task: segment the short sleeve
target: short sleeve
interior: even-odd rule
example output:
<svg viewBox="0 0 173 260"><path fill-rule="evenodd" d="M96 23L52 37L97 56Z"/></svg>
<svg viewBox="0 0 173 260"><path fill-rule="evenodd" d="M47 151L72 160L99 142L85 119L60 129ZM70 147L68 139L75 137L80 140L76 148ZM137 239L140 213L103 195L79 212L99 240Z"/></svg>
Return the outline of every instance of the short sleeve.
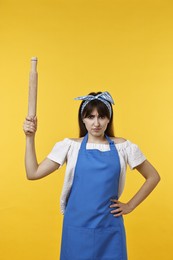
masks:
<svg viewBox="0 0 173 260"><path fill-rule="evenodd" d="M131 170L132 170L137 166L139 165L146 160L146 158L142 151L140 149L138 145L133 143L129 141L128 140L128 145L126 149L127 155L127 162Z"/></svg>
<svg viewBox="0 0 173 260"><path fill-rule="evenodd" d="M69 139L65 138L65 139L56 143L55 144L52 149L51 151L47 156L47 158L54 161L55 162L56 162L62 166L65 162L67 157L67 154L69 150L70 146L71 143Z"/></svg>

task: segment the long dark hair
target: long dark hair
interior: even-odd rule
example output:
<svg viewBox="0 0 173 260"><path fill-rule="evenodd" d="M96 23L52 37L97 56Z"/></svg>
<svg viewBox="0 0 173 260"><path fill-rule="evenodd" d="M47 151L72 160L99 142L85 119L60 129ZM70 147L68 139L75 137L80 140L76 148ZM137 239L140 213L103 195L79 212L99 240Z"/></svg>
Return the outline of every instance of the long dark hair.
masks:
<svg viewBox="0 0 173 260"><path fill-rule="evenodd" d="M111 106L112 114L111 112L111 117L110 119L110 114L108 109L106 105L101 101L97 99L94 99L87 104L83 110L82 115L81 112L81 108L83 104L85 101L83 100L79 108L78 114L79 132L79 137L82 137L86 135L87 134L87 130L84 123L82 119L88 116L92 113L93 109L96 108L100 116L105 116L110 120L105 131L105 133L106 135L114 137L113 120L113 112L111 103L109 102ZM103 92L92 92L87 95L91 95L95 96Z"/></svg>

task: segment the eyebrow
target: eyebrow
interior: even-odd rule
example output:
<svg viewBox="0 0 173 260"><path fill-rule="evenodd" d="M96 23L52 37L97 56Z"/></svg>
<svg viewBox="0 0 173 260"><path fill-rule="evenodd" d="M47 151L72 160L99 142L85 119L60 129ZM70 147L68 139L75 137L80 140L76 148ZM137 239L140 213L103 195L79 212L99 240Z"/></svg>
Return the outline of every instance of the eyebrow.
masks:
<svg viewBox="0 0 173 260"><path fill-rule="evenodd" d="M92 114L87 115L90 116L95 116L95 115L91 113ZM98 116L104 116L106 115L98 114Z"/></svg>

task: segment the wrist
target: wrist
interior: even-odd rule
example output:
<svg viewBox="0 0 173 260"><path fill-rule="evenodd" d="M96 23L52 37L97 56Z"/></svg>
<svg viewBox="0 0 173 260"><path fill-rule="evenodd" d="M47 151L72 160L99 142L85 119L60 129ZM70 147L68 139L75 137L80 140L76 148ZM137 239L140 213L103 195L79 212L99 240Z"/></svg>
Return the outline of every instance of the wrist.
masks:
<svg viewBox="0 0 173 260"><path fill-rule="evenodd" d="M130 201L127 203L130 210L131 211L133 211L135 209L135 205Z"/></svg>
<svg viewBox="0 0 173 260"><path fill-rule="evenodd" d="M33 142L35 139L35 134L33 135L26 135L26 141L29 142Z"/></svg>

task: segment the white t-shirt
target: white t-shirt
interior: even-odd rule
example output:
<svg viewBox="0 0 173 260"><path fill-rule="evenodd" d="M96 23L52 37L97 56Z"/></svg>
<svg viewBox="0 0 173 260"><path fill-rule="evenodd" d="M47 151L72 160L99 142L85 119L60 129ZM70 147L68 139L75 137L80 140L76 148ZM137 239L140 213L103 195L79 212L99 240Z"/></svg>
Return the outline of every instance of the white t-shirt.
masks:
<svg viewBox="0 0 173 260"><path fill-rule="evenodd" d="M81 143L68 138L63 139L63 140L56 143L47 157L51 160L60 164L60 168L66 162L66 169L62 191L60 199L60 209L62 214L64 214L66 205L70 192L73 182L74 176L74 172L77 159L79 150ZM131 170L132 170L146 160L145 156L136 144L132 143L129 139L121 143L115 143L118 153L120 161L121 169L119 182L118 197L119 198L123 191L125 183L126 169L128 164ZM86 149L98 149L102 151L106 151L110 150L109 144L101 144L87 143Z"/></svg>

